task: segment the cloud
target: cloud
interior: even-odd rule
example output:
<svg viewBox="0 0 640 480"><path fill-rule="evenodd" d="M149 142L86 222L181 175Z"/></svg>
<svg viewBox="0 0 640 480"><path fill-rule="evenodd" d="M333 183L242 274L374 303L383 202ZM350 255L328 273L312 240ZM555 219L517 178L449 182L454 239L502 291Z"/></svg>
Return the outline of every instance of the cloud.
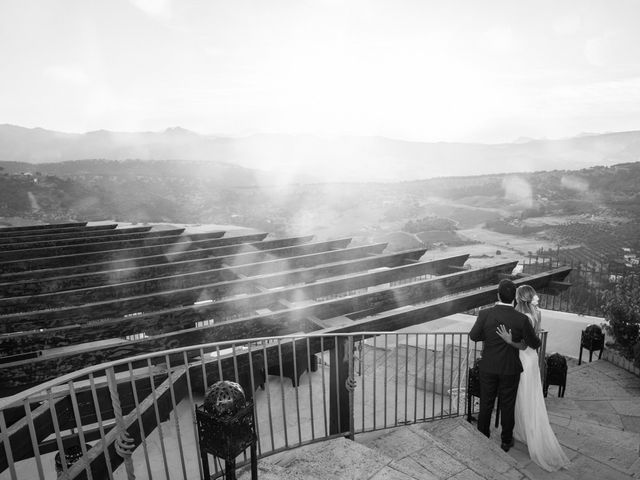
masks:
<svg viewBox="0 0 640 480"><path fill-rule="evenodd" d="M88 84L90 79L89 76L82 67L73 65L54 65L45 68L44 75L47 77L62 83L65 83L79 86Z"/></svg>
<svg viewBox="0 0 640 480"><path fill-rule="evenodd" d="M169 20L172 16L172 0L129 0L132 5L144 13L152 17Z"/></svg>
<svg viewBox="0 0 640 480"><path fill-rule="evenodd" d="M504 26L502 27L495 27L483 32L483 36L487 46L494 51L498 53L509 53L515 50L516 44L513 28Z"/></svg>
<svg viewBox="0 0 640 480"><path fill-rule="evenodd" d="M553 24L553 28L556 33L560 35L572 35L578 33L578 32L582 26L582 19L579 15L574 13L564 15L560 16L554 19Z"/></svg>
<svg viewBox="0 0 640 480"><path fill-rule="evenodd" d="M598 67L630 67L637 71L637 48L632 47L638 42L637 34L631 31L621 29L619 30L607 32L587 40L584 47L584 55L587 61L592 65Z"/></svg>

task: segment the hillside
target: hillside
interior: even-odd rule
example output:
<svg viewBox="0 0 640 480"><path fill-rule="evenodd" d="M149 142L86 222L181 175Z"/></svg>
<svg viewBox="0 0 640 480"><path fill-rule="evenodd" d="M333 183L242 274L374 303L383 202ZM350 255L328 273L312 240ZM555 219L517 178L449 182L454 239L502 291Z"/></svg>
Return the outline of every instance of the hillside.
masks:
<svg viewBox="0 0 640 480"><path fill-rule="evenodd" d="M81 134L62 133L37 128L31 129L10 125L0 125L0 161L42 164L88 159L127 160L171 160L209 164L225 164L268 172L280 182L355 181L376 181L393 182L447 176L475 175L548 170L575 170L599 165L608 166L619 163L639 161L640 157L640 131L585 135L561 140L531 140L500 144L444 143L414 142L377 137L293 135L262 134L243 137L224 137L198 134L178 127L159 132L112 132L103 130ZM51 174L61 174L51 168Z"/></svg>
<svg viewBox="0 0 640 480"><path fill-rule="evenodd" d="M256 183L251 171L225 165L200 175L197 169L181 168L181 162L103 161L92 160L55 164L32 165L0 162L0 218L19 217L40 221L68 219L102 220L113 219L118 221L235 224L264 230L277 235L314 234L319 238L355 237L357 241L390 241L392 250L410 241L440 248L477 243L488 234L537 238L543 243L525 248L524 253L544 247L585 244L592 240L612 246L635 246L640 235L637 227L640 216L640 162L578 170L458 177L391 183L366 183L278 185ZM70 172L68 176L49 175L49 168ZM596 233L592 225L608 225L605 235ZM33 173L14 173L24 166L39 169ZM577 223L587 227L566 227Z"/></svg>
<svg viewBox="0 0 640 480"><path fill-rule="evenodd" d="M167 160L127 160L123 161L99 159L91 159L48 163L4 162L0 161L0 165L6 173L13 174L27 173L69 178L81 181L91 181L95 179L123 179L152 178L176 179L180 178L197 179L207 179L215 184L236 187L244 187L274 184L278 184L278 177L264 171L250 169L220 162L185 161ZM298 181L303 181L305 177L301 177Z"/></svg>

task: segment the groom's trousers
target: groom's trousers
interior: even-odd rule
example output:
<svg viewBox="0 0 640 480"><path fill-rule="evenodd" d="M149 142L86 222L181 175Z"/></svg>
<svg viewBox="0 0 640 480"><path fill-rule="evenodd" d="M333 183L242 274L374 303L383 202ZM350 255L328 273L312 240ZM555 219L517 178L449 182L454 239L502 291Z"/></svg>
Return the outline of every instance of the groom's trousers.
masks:
<svg viewBox="0 0 640 480"><path fill-rule="evenodd" d="M512 441L513 436L515 403L517 395L520 373L513 375L501 375L481 371L479 372L480 394L480 409L478 417L478 430L488 437L490 436L490 432L491 418L496 396L499 397L501 422L501 438L503 443Z"/></svg>

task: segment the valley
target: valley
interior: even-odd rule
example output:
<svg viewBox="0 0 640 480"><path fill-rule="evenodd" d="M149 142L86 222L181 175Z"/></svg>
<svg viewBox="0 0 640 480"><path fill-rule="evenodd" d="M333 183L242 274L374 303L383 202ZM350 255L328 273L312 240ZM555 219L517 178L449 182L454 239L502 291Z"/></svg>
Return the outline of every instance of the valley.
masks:
<svg viewBox="0 0 640 480"><path fill-rule="evenodd" d="M600 266L624 262L624 247L635 255L639 246L637 185L640 180L640 162L572 171L558 171L430 179L407 182L371 183L327 183L250 186L242 182L235 184L233 177L213 176L197 178L167 164L155 171L148 165L135 162L130 170L125 162L108 175L85 172L95 161L86 163L75 162L75 174L64 163L59 168L68 172L59 176L37 172L11 172L0 176L0 221L3 225L80 219L92 221L110 220L135 224L146 223L235 225L269 232L274 237L314 234L318 241L352 236L354 245L376 242L388 243L387 251L426 247L431 258L457 252L471 253L470 266L482 266L496 260L521 259L528 256L561 256L568 260Z"/></svg>

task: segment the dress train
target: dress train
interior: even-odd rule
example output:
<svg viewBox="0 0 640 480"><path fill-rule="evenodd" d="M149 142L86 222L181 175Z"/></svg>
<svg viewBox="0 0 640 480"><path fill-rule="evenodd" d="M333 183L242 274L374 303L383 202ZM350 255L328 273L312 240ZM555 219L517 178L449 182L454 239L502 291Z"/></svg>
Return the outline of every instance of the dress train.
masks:
<svg viewBox="0 0 640 480"><path fill-rule="evenodd" d="M523 367L519 383L514 415L515 419L514 438L527 444L529 454L532 460L542 468L548 471L555 471L568 465L569 461L557 439L550 425L544 399L537 354L534 349L528 348L519 352L520 359Z"/></svg>

